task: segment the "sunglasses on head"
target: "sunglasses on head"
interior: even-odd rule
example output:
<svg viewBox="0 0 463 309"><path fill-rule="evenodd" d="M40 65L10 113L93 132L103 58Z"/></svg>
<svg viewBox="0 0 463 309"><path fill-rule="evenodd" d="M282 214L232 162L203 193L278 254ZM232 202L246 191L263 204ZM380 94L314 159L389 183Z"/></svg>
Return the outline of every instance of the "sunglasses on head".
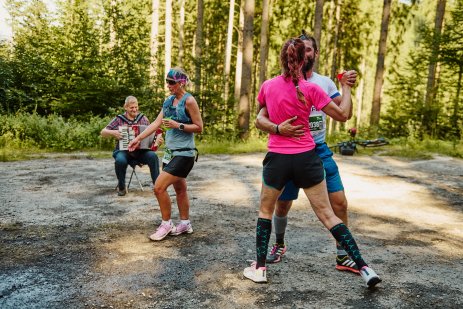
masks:
<svg viewBox="0 0 463 309"><path fill-rule="evenodd" d="M173 85L177 84L177 82L173 80L166 79L166 81L169 85Z"/></svg>

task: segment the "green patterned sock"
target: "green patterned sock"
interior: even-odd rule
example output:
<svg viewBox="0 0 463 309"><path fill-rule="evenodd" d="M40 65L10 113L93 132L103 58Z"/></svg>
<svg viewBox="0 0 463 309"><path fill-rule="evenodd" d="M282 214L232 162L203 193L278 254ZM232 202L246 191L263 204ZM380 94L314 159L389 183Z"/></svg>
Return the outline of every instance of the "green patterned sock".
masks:
<svg viewBox="0 0 463 309"><path fill-rule="evenodd" d="M257 267L265 267L265 263L267 254L269 241L271 233L272 227L272 221L268 219L258 218L257 222L256 231L256 239Z"/></svg>
<svg viewBox="0 0 463 309"><path fill-rule="evenodd" d="M345 224L341 223L329 229L333 236L344 249L355 263L356 263L359 269L367 265L363 259L361 255L355 240L349 230Z"/></svg>

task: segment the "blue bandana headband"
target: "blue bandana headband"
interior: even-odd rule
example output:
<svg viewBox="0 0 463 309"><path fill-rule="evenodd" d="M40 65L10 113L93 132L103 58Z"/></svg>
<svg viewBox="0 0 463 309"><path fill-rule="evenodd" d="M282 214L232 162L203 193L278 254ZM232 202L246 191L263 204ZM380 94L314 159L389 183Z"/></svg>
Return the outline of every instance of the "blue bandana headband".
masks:
<svg viewBox="0 0 463 309"><path fill-rule="evenodd" d="M187 75L186 75L183 73L174 69L170 69L167 75L167 79L173 80L178 83L178 82L182 82L187 83L188 79Z"/></svg>

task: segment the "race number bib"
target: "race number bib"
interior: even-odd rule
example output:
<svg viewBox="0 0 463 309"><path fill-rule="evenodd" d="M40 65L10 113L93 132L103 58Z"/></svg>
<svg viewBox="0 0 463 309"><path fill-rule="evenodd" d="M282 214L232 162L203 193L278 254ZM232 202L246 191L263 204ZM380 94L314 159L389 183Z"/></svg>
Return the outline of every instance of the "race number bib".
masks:
<svg viewBox="0 0 463 309"><path fill-rule="evenodd" d="M313 115L315 116L310 116L309 119L310 131L313 132L320 131L324 129L323 126L324 124L322 115Z"/></svg>
<svg viewBox="0 0 463 309"><path fill-rule="evenodd" d="M173 154L171 150L166 147L164 150L164 155L162 161L164 164L168 164L172 159L173 158Z"/></svg>

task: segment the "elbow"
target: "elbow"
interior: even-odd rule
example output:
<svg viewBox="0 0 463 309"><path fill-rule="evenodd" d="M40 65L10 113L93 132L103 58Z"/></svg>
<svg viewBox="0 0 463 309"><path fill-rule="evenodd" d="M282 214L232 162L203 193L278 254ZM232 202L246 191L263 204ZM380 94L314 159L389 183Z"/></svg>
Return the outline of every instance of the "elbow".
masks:
<svg viewBox="0 0 463 309"><path fill-rule="evenodd" d="M346 122L348 119L348 115L344 114L339 114L335 117L334 118L333 116L334 120L341 122Z"/></svg>
<svg viewBox="0 0 463 309"><path fill-rule="evenodd" d="M259 117L257 117L254 123L256 128L260 130L262 130L262 129Z"/></svg>

